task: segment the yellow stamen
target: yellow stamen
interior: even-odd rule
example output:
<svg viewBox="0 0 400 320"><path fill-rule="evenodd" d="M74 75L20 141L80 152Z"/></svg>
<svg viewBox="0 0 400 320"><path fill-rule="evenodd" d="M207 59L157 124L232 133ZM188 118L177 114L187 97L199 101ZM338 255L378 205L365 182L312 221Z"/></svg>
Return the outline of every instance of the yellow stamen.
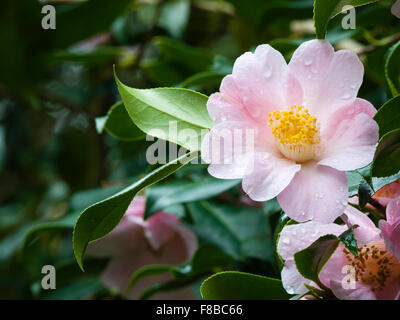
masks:
<svg viewBox="0 0 400 320"><path fill-rule="evenodd" d="M303 162L311 160L315 156L316 146L320 143L319 127L316 117L312 116L307 108L305 110L303 106L293 106L287 111L281 111L279 110L269 113L268 125L271 129L276 141L277 146L283 155L292 160L299 162Z"/></svg>

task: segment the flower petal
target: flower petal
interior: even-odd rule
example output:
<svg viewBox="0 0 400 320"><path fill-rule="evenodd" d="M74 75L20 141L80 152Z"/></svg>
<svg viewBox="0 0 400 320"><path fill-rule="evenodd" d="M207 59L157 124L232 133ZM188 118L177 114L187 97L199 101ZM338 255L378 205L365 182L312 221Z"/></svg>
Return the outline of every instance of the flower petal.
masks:
<svg viewBox="0 0 400 320"><path fill-rule="evenodd" d="M284 158L281 158L272 153L263 152L263 153L260 152L255 154L252 160L247 163L246 173L243 178L242 185L243 189L253 201L264 201L269 200L275 197L283 190L287 187L295 175L301 168L301 166L291 161Z"/></svg>
<svg viewBox="0 0 400 320"><path fill-rule="evenodd" d="M400 219L400 197L397 198L392 200L388 203L386 210L386 219L388 223L392 225L393 224L397 223Z"/></svg>
<svg viewBox="0 0 400 320"><path fill-rule="evenodd" d="M227 179L231 179L242 178L245 174L248 162L252 159L252 155L258 150L261 150L270 144L267 140L267 130L261 130L252 124L244 122L229 121L225 121L214 126L206 135L202 142L201 155L204 162L212 164L208 168L209 173L216 178Z"/></svg>
<svg viewBox="0 0 400 320"><path fill-rule="evenodd" d="M343 286L341 281L333 280L330 283L330 287L336 297L342 300L376 300L375 296L371 290L370 286L357 282L356 287L355 289L345 289Z"/></svg>
<svg viewBox="0 0 400 320"><path fill-rule="evenodd" d="M312 40L304 43L295 51L289 65L290 73L296 76L302 86L304 94L304 105L309 108L311 113L319 118L320 120L340 106L354 100L356 97L362 82L364 70L362 64L356 55L349 51L342 50L335 52L330 43L324 40Z"/></svg>
<svg viewBox="0 0 400 320"><path fill-rule="evenodd" d="M168 245L156 254L149 249L145 241L142 241L138 247L134 250L128 250L123 253L113 257L100 278L105 286L116 288L123 294L129 282L130 278L134 272L147 265L158 264L171 264L176 265L186 261L191 257L187 256L184 244L180 237L175 237L169 241ZM151 286L172 280L171 276L168 274L141 279L135 286L128 296L132 299L137 299L139 294ZM183 291L173 291L158 295L153 298L161 299L178 299L193 298L188 289Z"/></svg>
<svg viewBox="0 0 400 320"><path fill-rule="evenodd" d="M400 262L400 222L394 225L390 225L387 221L381 220L379 222L379 226L382 232L382 236L385 242L386 247Z"/></svg>
<svg viewBox="0 0 400 320"><path fill-rule="evenodd" d="M242 55L235 61L232 74L238 93L233 94L237 96L240 93L240 99L253 118L261 123L265 123L268 117L268 113L274 110L285 106L285 98L283 92L283 84L287 71L287 64L280 52L267 45L261 45L256 48L255 53L247 52Z"/></svg>
<svg viewBox="0 0 400 320"><path fill-rule="evenodd" d="M322 166L318 166L314 163L308 163L302 165L301 171L297 173L293 180L285 190L278 195L278 201L282 208L289 217L299 222L303 222L310 219L320 222L327 223L332 222L342 214L347 205L348 197L348 184L346 174L329 167Z"/></svg>
<svg viewBox="0 0 400 320"><path fill-rule="evenodd" d="M281 272L282 284L286 291L290 294L306 294L309 290L303 285L305 284L312 285L316 287L318 286L311 281L307 279L302 276L297 269L294 260L287 260Z"/></svg>
<svg viewBox="0 0 400 320"><path fill-rule="evenodd" d="M376 122L372 119L370 114L375 110L366 100L357 99L354 103L349 106L345 106L341 108L332 115L326 123L326 127L322 133L322 139L321 144L323 152L320 158L319 164L329 166L342 171L353 170L366 166L372 161L379 136L379 128Z"/></svg>
<svg viewBox="0 0 400 320"><path fill-rule="evenodd" d="M339 235L347 230L346 226L329 223L325 224L312 221L303 223L290 225L285 226L281 232L277 246L278 253L284 260L293 258L294 254L298 252L307 248L320 237L328 234Z"/></svg>
<svg viewBox="0 0 400 320"><path fill-rule="evenodd" d="M226 95L219 93L213 93L209 98L207 102L207 106L208 112L212 120L217 124L226 121L246 122L251 122L252 120L248 115L247 111L240 102Z"/></svg>
<svg viewBox="0 0 400 320"><path fill-rule="evenodd" d="M175 223L179 223L179 219L173 215L167 214L163 212L158 212L145 221L145 235L147 239L153 250L157 251L175 235L175 229L171 225Z"/></svg>
<svg viewBox="0 0 400 320"><path fill-rule="evenodd" d="M372 241L380 235L380 231L375 225L372 221L367 215L368 214L363 213L351 206L348 206L344 211L343 219L349 227L353 226L358 225L358 227L354 229L354 234L357 240L358 248Z"/></svg>

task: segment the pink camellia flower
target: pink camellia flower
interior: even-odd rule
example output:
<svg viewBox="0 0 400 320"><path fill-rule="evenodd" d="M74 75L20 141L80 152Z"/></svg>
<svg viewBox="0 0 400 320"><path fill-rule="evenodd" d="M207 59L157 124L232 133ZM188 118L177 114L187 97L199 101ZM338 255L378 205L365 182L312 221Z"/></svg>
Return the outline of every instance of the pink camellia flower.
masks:
<svg viewBox="0 0 400 320"><path fill-rule="evenodd" d="M207 104L208 111L215 125L204 138L201 149L203 161L210 164L208 170L211 175L223 179L234 179L241 178L244 191L255 201L265 201L276 197L287 215L297 221L313 220L328 223L341 215L348 202L348 187L345 171L359 168L371 163L378 138L378 126L372 118L376 111L373 105L357 96L363 77L363 65L354 53L343 50L335 52L332 46L325 40L313 40L304 43L295 51L289 65L285 61L283 56L269 45L259 45L254 53L246 52L235 61L232 74L225 77L221 83L220 92L211 95ZM254 143L249 147L250 136L254 137Z"/></svg>
<svg viewBox="0 0 400 320"><path fill-rule="evenodd" d="M145 198L137 195L131 203L122 219L115 229L105 237L90 244L88 248L88 254L95 256L111 256L111 260L102 275L101 279L105 286L116 288L123 294L133 273L146 265L157 264L179 264L189 260L197 247L197 239L191 231L182 225L178 217L160 211L146 220L142 219L145 211ZM139 281L133 288L129 295L130 299L135 299L144 290L153 285L171 280L170 275L163 275L145 278ZM187 288L165 293L160 293L154 297L160 299L194 299L191 289Z"/></svg>
<svg viewBox="0 0 400 320"><path fill-rule="evenodd" d="M324 286L331 289L336 298L349 300L394 299L400 299L400 262L385 244L380 234L381 232L366 215L349 206L342 217L347 225L339 225L334 223L322 224L314 221L287 226L282 230L278 244L278 251L285 263L282 272L283 285L288 292L294 294L305 294L308 290L303 284L308 284L318 288L316 284L304 278L298 271L294 262L294 254L308 247L321 236L329 234L339 235L352 226L359 225L354 231L358 246L358 256L354 256L341 243L323 268L320 274L320 280Z"/></svg>
<svg viewBox="0 0 400 320"><path fill-rule="evenodd" d="M388 204L386 208L386 220L379 220L379 226L382 231L382 235L385 241L387 247L397 258L400 262L400 196L398 198L391 200Z"/></svg>
<svg viewBox="0 0 400 320"><path fill-rule="evenodd" d="M391 10L392 14L396 16L396 17L400 19L400 0L396 0L395 4L392 6Z"/></svg>

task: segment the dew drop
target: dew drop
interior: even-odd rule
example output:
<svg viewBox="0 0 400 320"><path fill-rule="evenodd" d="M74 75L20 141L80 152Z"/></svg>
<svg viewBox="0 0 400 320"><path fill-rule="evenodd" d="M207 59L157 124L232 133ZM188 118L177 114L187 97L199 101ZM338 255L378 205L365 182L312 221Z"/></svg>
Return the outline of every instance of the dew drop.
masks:
<svg viewBox="0 0 400 320"><path fill-rule="evenodd" d="M304 61L304 65L306 66L310 66L313 62L312 59L308 59Z"/></svg>
<svg viewBox="0 0 400 320"><path fill-rule="evenodd" d="M345 100L350 99L351 95L347 93L345 94L341 97L344 101Z"/></svg>
<svg viewBox="0 0 400 320"><path fill-rule="evenodd" d="M265 71L264 73L264 77L267 79L271 77L272 73L272 68L269 66L268 66Z"/></svg>
<svg viewBox="0 0 400 320"><path fill-rule="evenodd" d="M288 244L290 244L290 239L286 237L282 239L283 243Z"/></svg>

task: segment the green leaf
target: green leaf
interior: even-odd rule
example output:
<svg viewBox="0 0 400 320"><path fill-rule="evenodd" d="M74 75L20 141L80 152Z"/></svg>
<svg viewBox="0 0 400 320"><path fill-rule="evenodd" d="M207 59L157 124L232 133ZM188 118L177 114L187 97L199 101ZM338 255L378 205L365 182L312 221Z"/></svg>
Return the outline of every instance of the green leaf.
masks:
<svg viewBox="0 0 400 320"><path fill-rule="evenodd" d="M394 175L400 172L400 128L389 132L384 135L380 140L377 148L375 152L374 159L372 165L371 172L373 177L386 177Z"/></svg>
<svg viewBox="0 0 400 320"><path fill-rule="evenodd" d="M330 20L341 12L343 7L347 5L350 5L354 7L360 6L372 3L379 0L314 0L314 22L316 33L316 37L319 39L324 39L326 34L327 27Z"/></svg>
<svg viewBox="0 0 400 320"><path fill-rule="evenodd" d="M115 74L115 77L120 95L128 113L135 124L143 131L151 135L161 139L173 142L190 150L195 151L200 149L202 139L207 131L206 129L211 128L213 124L206 107L207 97L194 91L186 89L170 88L140 89L131 88L121 83ZM176 130L171 129L170 121L176 125Z"/></svg>
<svg viewBox="0 0 400 320"><path fill-rule="evenodd" d="M147 196L145 218L149 217L153 214L167 207L178 204L208 199L213 197L232 188L240 183L240 180L225 180L208 177L201 180L193 182L180 182L180 181L150 188L146 194Z"/></svg>
<svg viewBox="0 0 400 320"><path fill-rule="evenodd" d="M65 61L77 63L87 65L93 65L110 62L123 55L126 51L124 48L107 46L102 46L94 49L86 50L78 49L60 50L56 50L52 52L49 58L53 62L61 62Z"/></svg>
<svg viewBox="0 0 400 320"><path fill-rule="evenodd" d="M354 228L359 227L357 226L353 226L344 232L338 237L339 239L344 245L353 255L358 256L358 248L357 241L354 234Z"/></svg>
<svg viewBox="0 0 400 320"><path fill-rule="evenodd" d="M52 40L52 44L54 47L63 48L82 40L86 39L103 31L110 27L113 21L121 14L125 11L132 2L132 0L108 1L110 0L89 0L69 7L67 10L57 10L56 21L56 29L51 31Z"/></svg>
<svg viewBox="0 0 400 320"><path fill-rule="evenodd" d="M140 280L146 277L149 277L169 272L173 278L173 280L169 282L169 286L157 285L146 290L142 295L142 297L148 298L157 292L162 291L166 288L170 288L173 282L177 288L179 284L188 284L197 280L205 275L215 271L216 269L229 268L233 262L233 258L212 245L206 243L199 246L192 258L191 261L180 266L168 265L149 265L142 268L133 274L126 289L126 295L128 295L133 286Z"/></svg>
<svg viewBox="0 0 400 320"><path fill-rule="evenodd" d="M348 187L349 197L352 197L358 194L359 186L363 178L359 173L357 170L352 171L346 172L346 174L348 182Z"/></svg>
<svg viewBox="0 0 400 320"><path fill-rule="evenodd" d="M49 232L72 229L78 217L79 212L75 212L67 215L63 218L52 221L39 221L33 222L26 224L12 233L3 238L0 242L0 246L2 249L0 253L0 261L3 261L9 258L13 255L17 253L21 253L22 254L29 244L42 233Z"/></svg>
<svg viewBox="0 0 400 320"><path fill-rule="evenodd" d="M400 179L400 169L399 172L393 175L386 177L376 178L378 177L372 177L372 182L374 191L376 192L380 189L389 184Z"/></svg>
<svg viewBox="0 0 400 320"><path fill-rule="evenodd" d="M362 180L359 186L358 192L359 202L359 206L362 208L364 208L371 198L373 196L374 192L373 188L370 185L366 180L362 179Z"/></svg>
<svg viewBox="0 0 400 320"><path fill-rule="evenodd" d="M319 281L319 274L331 256L339 245L339 239L335 236L330 234L321 237L308 247L305 249L296 253L294 256L296 266L299 272L307 279L311 280L320 286L320 288L325 288L323 284Z"/></svg>
<svg viewBox="0 0 400 320"><path fill-rule="evenodd" d="M78 300L86 298L94 294L103 289L103 286L100 279L98 277L89 278L80 280L69 284L55 290L48 290L51 291L40 299L46 300Z"/></svg>
<svg viewBox="0 0 400 320"><path fill-rule="evenodd" d="M291 297L284 289L280 280L257 275L253 274L234 271L227 271L218 273L210 277L203 282L200 289L203 300L287 300Z"/></svg>
<svg viewBox="0 0 400 320"><path fill-rule="evenodd" d="M391 47L388 51L386 58L385 67L385 76L389 90L393 97L399 95L400 89L400 75L399 77L400 71L400 41L399 41Z"/></svg>
<svg viewBox="0 0 400 320"><path fill-rule="evenodd" d="M203 239L217 246L226 253L234 257L239 260L245 260L249 258L256 258L269 261L273 261L273 248L271 231L268 220L265 216L262 208L255 209L235 206L212 202L202 201L188 204L189 213L194 223L193 229Z"/></svg>
<svg viewBox="0 0 400 320"><path fill-rule="evenodd" d="M183 81L180 85L181 86L187 88L199 88L204 89L218 87L222 80L224 76L224 74L222 74L216 71L204 71L193 75Z"/></svg>
<svg viewBox="0 0 400 320"><path fill-rule="evenodd" d="M73 236L73 245L75 257L79 265L83 269L83 256L89 242L99 239L107 234L117 225L124 214L135 195L141 190L165 178L192 160L197 157L197 152L192 152L160 167L135 183L116 194L89 207L82 212L75 225Z"/></svg>
<svg viewBox="0 0 400 320"><path fill-rule="evenodd" d="M396 129L400 129L400 95L387 101L378 111L374 116L374 120L378 123L379 127L379 136L382 137L387 133Z"/></svg>
<svg viewBox="0 0 400 320"><path fill-rule="evenodd" d="M118 102L112 106L109 111L105 117L96 118L96 126L98 133L102 133L104 129L108 133L115 138L124 141L134 141L142 139L145 137L145 133L138 128L133 122L129 116L122 102Z"/></svg>
<svg viewBox="0 0 400 320"><path fill-rule="evenodd" d="M155 37L153 40L154 45L158 47L164 59L175 64L180 67L192 73L196 73L201 72L205 70L212 65L213 61L213 55L208 51L203 49L190 46L186 45L181 42L169 38L163 37Z"/></svg>
<svg viewBox="0 0 400 320"><path fill-rule="evenodd" d="M371 177L371 164L360 169L348 172L346 172L348 180L349 186L349 197L351 197L358 194L360 207L363 208L374 194L379 190L385 186L391 183L400 179L400 171L393 175L386 177Z"/></svg>

